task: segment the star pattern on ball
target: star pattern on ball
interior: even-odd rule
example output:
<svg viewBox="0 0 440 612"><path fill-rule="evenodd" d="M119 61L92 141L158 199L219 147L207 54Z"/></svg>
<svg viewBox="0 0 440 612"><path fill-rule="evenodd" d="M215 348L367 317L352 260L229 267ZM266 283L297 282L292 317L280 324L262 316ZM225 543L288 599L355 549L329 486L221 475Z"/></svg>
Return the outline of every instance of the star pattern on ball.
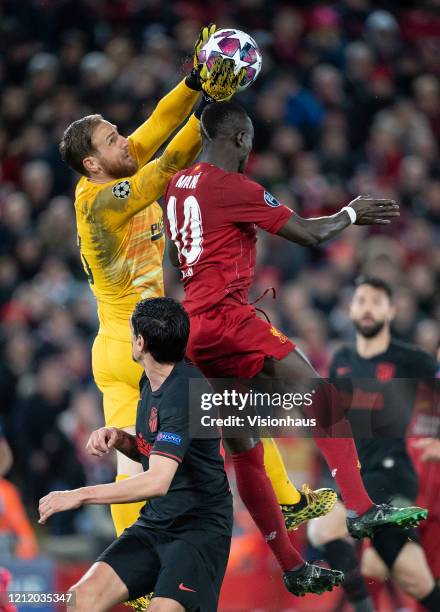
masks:
<svg viewBox="0 0 440 612"><path fill-rule="evenodd" d="M235 66L234 71L236 75L240 69L245 68L246 71L239 84L238 91L241 91L250 85L257 77L261 69L262 63L262 56L257 44L253 38L246 33L239 30L229 29L223 29L216 32L204 45L199 53L199 62L205 65L209 73L218 57L228 58L233 60Z"/></svg>

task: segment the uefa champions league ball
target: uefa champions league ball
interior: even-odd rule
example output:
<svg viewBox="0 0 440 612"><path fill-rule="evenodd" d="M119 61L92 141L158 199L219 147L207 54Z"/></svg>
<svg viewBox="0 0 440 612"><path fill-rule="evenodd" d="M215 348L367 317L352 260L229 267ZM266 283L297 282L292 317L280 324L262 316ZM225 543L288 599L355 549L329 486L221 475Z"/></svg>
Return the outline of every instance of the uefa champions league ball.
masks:
<svg viewBox="0 0 440 612"><path fill-rule="evenodd" d="M246 73L238 87L238 91L242 91L252 84L257 77L261 69L262 63L262 56L258 46L253 38L246 33L242 31L234 29L222 29L215 32L201 49L199 53L199 62L206 65L209 72L217 57L232 58L235 64L234 71L236 75L244 66Z"/></svg>

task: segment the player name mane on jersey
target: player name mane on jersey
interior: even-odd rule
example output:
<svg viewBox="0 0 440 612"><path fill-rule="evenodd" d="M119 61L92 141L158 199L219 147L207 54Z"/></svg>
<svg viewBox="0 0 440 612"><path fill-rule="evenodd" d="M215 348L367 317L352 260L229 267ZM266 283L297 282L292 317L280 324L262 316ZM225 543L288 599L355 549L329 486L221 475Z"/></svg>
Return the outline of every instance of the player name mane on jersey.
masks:
<svg viewBox="0 0 440 612"><path fill-rule="evenodd" d="M199 174L191 176L183 175L181 175L178 179L175 184L176 187L181 188L193 189L197 187L197 183L201 175L201 173L199 173Z"/></svg>

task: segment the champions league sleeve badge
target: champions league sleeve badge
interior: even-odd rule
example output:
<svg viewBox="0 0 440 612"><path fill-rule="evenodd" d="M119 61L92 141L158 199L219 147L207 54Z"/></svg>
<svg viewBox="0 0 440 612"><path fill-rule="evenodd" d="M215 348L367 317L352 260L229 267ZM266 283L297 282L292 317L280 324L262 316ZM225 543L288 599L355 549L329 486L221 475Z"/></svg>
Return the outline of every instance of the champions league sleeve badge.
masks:
<svg viewBox="0 0 440 612"><path fill-rule="evenodd" d="M266 191L264 191L264 199L266 203L267 204L271 207L276 207L280 206L280 202L273 196L268 192Z"/></svg>
<svg viewBox="0 0 440 612"><path fill-rule="evenodd" d="M125 180L118 183L112 188L112 192L115 197L119 199L123 199L127 198L130 194L131 189L129 180Z"/></svg>

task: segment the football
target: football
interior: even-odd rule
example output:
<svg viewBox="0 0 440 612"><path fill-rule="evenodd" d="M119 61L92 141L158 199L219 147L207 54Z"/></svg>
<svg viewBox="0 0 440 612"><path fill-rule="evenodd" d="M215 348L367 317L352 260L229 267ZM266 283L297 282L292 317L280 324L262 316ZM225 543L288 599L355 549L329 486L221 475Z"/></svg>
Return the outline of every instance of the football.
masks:
<svg viewBox="0 0 440 612"><path fill-rule="evenodd" d="M242 91L248 87L257 78L262 66L262 56L258 46L254 39L246 33L242 31L234 29L222 29L216 31L202 48L199 53L199 61L205 64L209 72L216 58L220 56L233 59L235 66L234 71L236 75L242 67L246 68L246 72L239 86L238 91Z"/></svg>

